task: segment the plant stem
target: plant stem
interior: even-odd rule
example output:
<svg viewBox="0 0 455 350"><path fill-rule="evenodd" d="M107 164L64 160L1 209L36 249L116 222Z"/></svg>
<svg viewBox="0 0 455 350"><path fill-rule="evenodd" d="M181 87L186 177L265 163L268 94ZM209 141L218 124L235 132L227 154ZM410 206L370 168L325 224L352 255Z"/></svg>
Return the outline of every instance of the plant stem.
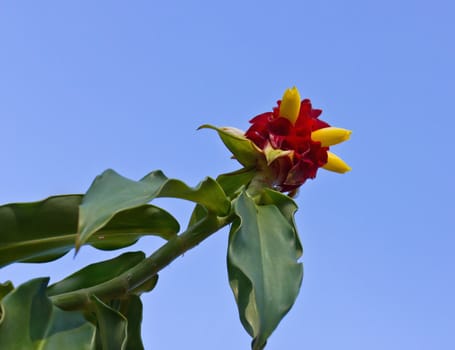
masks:
<svg viewBox="0 0 455 350"><path fill-rule="evenodd" d="M82 309L91 303L91 296L94 295L101 299L116 299L124 297L137 288L144 284L152 278L161 270L182 254L191 249L208 237L233 221L234 215L230 215L225 217L218 217L213 214L209 214L206 218L189 227L185 232L171 239L157 250L151 255L135 266L116 277L110 280L95 286L53 296L50 297L54 304L59 307L67 310Z"/></svg>

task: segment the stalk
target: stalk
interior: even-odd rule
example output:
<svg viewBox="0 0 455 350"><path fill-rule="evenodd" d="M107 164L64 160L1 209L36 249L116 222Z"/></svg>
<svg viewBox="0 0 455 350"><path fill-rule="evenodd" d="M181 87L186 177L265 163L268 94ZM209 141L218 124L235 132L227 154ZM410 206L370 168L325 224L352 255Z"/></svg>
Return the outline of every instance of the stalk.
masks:
<svg viewBox="0 0 455 350"><path fill-rule="evenodd" d="M94 295L101 299L118 299L126 296L134 290L147 282L152 278L161 270L177 258L200 243L211 235L232 222L234 218L234 214L224 217L218 217L213 214L208 214L208 216L190 227L184 232L168 241L151 255L135 266L116 277L110 280L95 286L53 296L50 297L54 304L59 307L66 310L83 309L91 302L91 296Z"/></svg>

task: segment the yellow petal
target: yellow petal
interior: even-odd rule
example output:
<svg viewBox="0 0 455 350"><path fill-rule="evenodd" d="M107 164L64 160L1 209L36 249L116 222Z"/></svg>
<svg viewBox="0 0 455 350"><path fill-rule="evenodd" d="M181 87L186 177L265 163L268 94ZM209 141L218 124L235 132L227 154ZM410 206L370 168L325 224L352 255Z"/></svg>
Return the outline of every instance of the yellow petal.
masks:
<svg viewBox="0 0 455 350"><path fill-rule="evenodd" d="M346 129L334 127L327 127L311 132L311 140L320 142L322 147L327 147L338 144L345 141L349 139L352 131Z"/></svg>
<svg viewBox="0 0 455 350"><path fill-rule="evenodd" d="M287 89L284 94L280 106L279 114L281 118L282 117L287 118L294 125L298 117L300 110L300 105L301 103L299 91L295 86L291 89Z"/></svg>
<svg viewBox="0 0 455 350"><path fill-rule="evenodd" d="M324 169L335 172L340 173L345 173L351 170L351 167L350 167L339 157L331 152L327 152L328 157L328 161L327 162L323 167Z"/></svg>

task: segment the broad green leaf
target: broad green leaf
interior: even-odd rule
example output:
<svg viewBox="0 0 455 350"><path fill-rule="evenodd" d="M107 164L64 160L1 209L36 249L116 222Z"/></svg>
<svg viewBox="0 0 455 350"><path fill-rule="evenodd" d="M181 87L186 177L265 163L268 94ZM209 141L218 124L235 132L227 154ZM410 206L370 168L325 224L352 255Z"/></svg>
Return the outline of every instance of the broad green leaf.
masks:
<svg viewBox="0 0 455 350"><path fill-rule="evenodd" d="M208 213L207 209L202 206L198 204L197 204L194 209L192 213L188 224L188 228L202 220L203 220L207 217L209 213Z"/></svg>
<svg viewBox="0 0 455 350"><path fill-rule="evenodd" d="M250 140L245 137L243 131L234 128L226 127L217 127L210 125L206 124L199 127L199 129L205 128L212 129L218 132L219 136L225 145L232 153L235 159L237 159L243 166L248 167L255 166L259 159L263 160L265 159L264 155L260 149Z"/></svg>
<svg viewBox="0 0 455 350"><path fill-rule="evenodd" d="M122 337L118 337L117 344L121 342L125 350L142 350L144 349L141 337L142 307L142 304L139 296L133 294L125 298L112 300L106 303L98 299L97 298L99 311L92 317L92 321L100 326L101 325L105 325L110 319L114 322L123 323L122 321L126 321L126 338L124 331L121 330ZM102 349L110 349L106 340L103 343L102 333L98 326L97 333L97 348ZM98 315L101 311L102 322L100 324ZM111 347L115 349L117 347L113 346ZM106 316L102 314L106 312Z"/></svg>
<svg viewBox="0 0 455 350"><path fill-rule="evenodd" d="M118 276L144 260L145 256L144 252L127 252L115 258L101 262L99 262L89 265L60 281L48 287L47 295L50 296L66 293L77 290L92 287L100 284Z"/></svg>
<svg viewBox="0 0 455 350"><path fill-rule="evenodd" d="M96 338L97 348L108 349L143 349L140 331L142 316L142 305L138 294L150 291L155 287L159 275L155 275L145 283L135 288L129 295L122 299L117 299L113 300L107 299L102 300L96 296L92 296L92 300L94 304L95 315L86 312L86 318L97 325L97 334ZM47 293L50 297L70 292L97 286L112 279L126 272L131 268L143 261L145 257L144 252L127 252L113 259L93 264L88 266L69 276L63 280L55 284L48 287ZM126 327L124 331L115 332L114 336L108 338L109 332L114 332L113 328L121 328Z"/></svg>
<svg viewBox="0 0 455 350"><path fill-rule="evenodd" d="M296 237L293 226L283 214L278 207L272 204L258 205L246 193L242 193L237 199L234 209L238 217L231 228L228 251L228 271L230 284L237 302L241 321L244 327L253 338L252 348L256 350L263 349L269 336L292 306L299 292L303 274L302 264L296 261L300 253L297 249Z"/></svg>
<svg viewBox="0 0 455 350"><path fill-rule="evenodd" d="M53 305L46 295L46 288L49 278L39 278L27 282L5 296L1 301L3 313L0 322L0 349L16 349L71 350L94 350L95 328L92 324L85 320L81 313L77 312L64 311Z"/></svg>
<svg viewBox="0 0 455 350"><path fill-rule="evenodd" d="M251 181L257 172L256 168L243 168L236 171L218 176L217 181L223 189L228 197L235 198Z"/></svg>
<svg viewBox="0 0 455 350"><path fill-rule="evenodd" d="M107 305L95 296L91 296L92 299L96 316L97 325L96 330L97 345L103 349L110 350L122 350L126 349L127 337L127 320L121 313Z"/></svg>
<svg viewBox="0 0 455 350"><path fill-rule="evenodd" d="M261 201L261 205L269 204L274 205L280 210L282 214L290 224L291 224L295 234L295 238L296 250L297 254L296 258L300 258L303 253L303 247L300 240L295 223L294 215L298 208L294 200L288 196L280 192L272 190L273 189L264 188L262 192Z"/></svg>
<svg viewBox="0 0 455 350"><path fill-rule="evenodd" d="M194 188L190 187L180 180L173 179L169 179L160 171L154 171L144 177L141 181L145 183L154 184L163 180L163 184L156 195L153 197L166 197L184 199L194 202L203 206L209 211L221 216L226 215L230 208L230 203L223 190L217 182L213 178L208 177L201 182Z"/></svg>
<svg viewBox="0 0 455 350"><path fill-rule="evenodd" d="M120 212L113 217L107 224L98 231L88 241L88 243L98 249L109 250L117 249L120 247L125 247L136 242L141 237L147 235L155 235L168 240L176 235L180 229L178 221L170 214L161 208L148 204Z"/></svg>
<svg viewBox="0 0 455 350"><path fill-rule="evenodd" d="M29 259L33 261L47 261L55 259L67 253L74 245L77 224L78 206L82 197L77 195L51 197L42 201L26 203L14 203L0 206L0 266L17 261L23 261Z"/></svg>
<svg viewBox="0 0 455 350"><path fill-rule="evenodd" d="M14 203L0 206L0 267L15 262L44 262L56 259L62 256L74 247L77 231L79 206L82 200L82 195L65 195L50 197L39 202L23 203ZM88 243L100 249L118 249L132 244L143 235L158 235L168 240L179 231L179 224L171 215L162 209L151 205L144 205L133 209L125 211L114 216L105 226L89 239Z"/></svg>
<svg viewBox="0 0 455 350"><path fill-rule="evenodd" d="M95 179L85 196L80 207L78 246L84 243L97 231L106 225L113 216L129 209L133 209L146 203L157 197L168 197L179 198L194 201L220 216L225 215L229 210L230 202L217 182L211 178L207 178L194 188L189 187L179 180L169 179L160 171L155 171L149 174L139 181L133 181L122 176L111 170L107 170Z"/></svg>
<svg viewBox="0 0 455 350"><path fill-rule="evenodd" d="M142 350L144 349L141 337L142 308L142 303L140 297L136 295L130 295L128 298L120 300L118 307L116 309L126 318L128 322L127 327L127 341L125 349L138 350Z"/></svg>

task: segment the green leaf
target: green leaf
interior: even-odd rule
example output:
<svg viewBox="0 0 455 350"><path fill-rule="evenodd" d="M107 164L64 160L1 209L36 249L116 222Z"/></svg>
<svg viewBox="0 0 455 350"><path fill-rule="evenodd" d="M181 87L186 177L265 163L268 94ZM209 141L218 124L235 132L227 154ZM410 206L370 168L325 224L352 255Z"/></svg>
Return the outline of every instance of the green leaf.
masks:
<svg viewBox="0 0 455 350"><path fill-rule="evenodd" d="M77 225L78 206L82 197L77 195L51 197L40 202L22 203L14 203L0 206L0 266L17 261L23 261L29 259L33 261L49 261L57 258L69 251L74 244Z"/></svg>
<svg viewBox="0 0 455 350"><path fill-rule="evenodd" d="M84 319L81 313L64 311L53 305L46 295L46 288L49 278L39 278L27 282L5 296L1 302L3 312L0 321L0 349L20 349L73 350L94 349L95 327Z"/></svg>
<svg viewBox="0 0 455 350"><path fill-rule="evenodd" d="M263 151L267 162L267 165L269 165L275 161L277 159L283 157L291 157L292 152L294 151L289 150L285 150L273 148L270 144L267 144Z"/></svg>
<svg viewBox="0 0 455 350"><path fill-rule="evenodd" d="M96 296L92 295L91 299L93 303L91 308L85 310L86 318L97 325L97 331L96 340L97 348L108 349L143 349L140 331L141 327L142 313L142 305L138 294L150 291L155 287L158 280L158 275L155 275L142 285L138 286L128 295L121 299L116 299L112 300L108 297L101 299ZM126 272L131 268L143 261L145 258L144 252L127 252L113 259L93 264L88 266L69 276L63 280L55 284L48 287L48 296L60 296L65 293L69 293L77 290L86 289L100 285ZM95 314L88 312L90 310L94 310ZM114 336L108 336L113 332Z"/></svg>
<svg viewBox="0 0 455 350"><path fill-rule="evenodd" d="M147 280L147 281L140 285L134 288L130 293L132 293L131 295L136 294L134 295L139 295L145 292L149 292L154 289L158 281L159 277L159 275L157 274Z"/></svg>
<svg viewBox="0 0 455 350"><path fill-rule="evenodd" d="M206 124L199 127L198 129L206 128L211 129L217 131L219 136L225 145L232 153L235 159L237 159L243 166L248 167L255 166L259 158L260 159L265 159L264 155L260 149L250 140L245 137L243 131L234 128L226 127L217 127L207 124Z"/></svg>
<svg viewBox="0 0 455 350"><path fill-rule="evenodd" d="M0 206L0 267L15 262L44 262L53 260L62 256L74 247L77 231L79 206L82 200L82 195L65 195L50 197L42 201L26 203L14 203ZM88 243L100 249L118 249L132 244L143 235L158 235L168 240L179 231L179 224L171 215L162 209L151 205L144 205L115 215L105 226L89 239Z"/></svg>
<svg viewBox="0 0 455 350"><path fill-rule="evenodd" d="M198 204L197 204L194 209L192 213L188 224L188 228L196 224L200 221L204 220L209 214L209 213L206 208Z"/></svg>
<svg viewBox="0 0 455 350"><path fill-rule="evenodd" d="M10 291L14 290L14 287L11 281L7 281L1 284L0 285L0 302L3 298L3 297L7 295ZM1 309L0 311L0 318L1 316Z"/></svg>
<svg viewBox="0 0 455 350"><path fill-rule="evenodd" d="M166 197L184 199L194 202L203 206L209 211L214 213L219 216L223 216L227 214L230 208L230 203L223 190L220 186L214 179L207 177L194 188L190 187L180 180L173 179L169 179L160 171L154 171L144 177L141 181L147 183L155 185L159 180L164 182L157 193L153 195L153 198L158 197Z"/></svg>
<svg viewBox="0 0 455 350"><path fill-rule="evenodd" d="M277 191L267 188L263 188L260 204L264 205L269 204L274 205L280 210L282 214L286 219L292 226L295 236L295 247L297 254L297 259L301 257L303 253L303 247L300 240L297 229L295 224L294 215L298 208L298 207L294 200L287 195Z"/></svg>
<svg viewBox="0 0 455 350"><path fill-rule="evenodd" d="M98 231L89 239L88 243L98 249L109 250L116 249L133 244L141 237L145 235L155 235L167 240L175 236L181 228L178 222L171 214L161 208L148 204L120 212L113 217L107 224Z"/></svg>
<svg viewBox="0 0 455 350"><path fill-rule="evenodd" d="M92 297L94 304L94 314L92 318L93 322L97 324L97 332L96 336L97 348L102 349L113 349L140 350L144 349L141 337L142 305L140 298L136 295L131 295L126 298L113 300L108 303L104 302L96 297Z"/></svg>
<svg viewBox="0 0 455 350"><path fill-rule="evenodd" d="M251 181L258 171L254 168L243 168L236 171L218 176L217 181L223 189L228 197L235 198Z"/></svg>
<svg viewBox="0 0 455 350"><path fill-rule="evenodd" d="M263 349L269 336L292 306L299 292L303 274L303 265L297 262L300 253L297 249L296 236L293 226L275 204L258 205L244 192L237 199L234 209L238 217L231 228L228 251L228 271L230 283L237 303L241 321L244 327L253 338L252 348L256 350Z"/></svg>
<svg viewBox="0 0 455 350"><path fill-rule="evenodd" d="M85 267L62 280L48 287L48 296L66 293L81 289L92 287L100 284L118 276L138 264L145 259L145 254L142 252L128 252L112 259L92 264Z"/></svg>
<svg viewBox="0 0 455 350"><path fill-rule="evenodd" d="M128 321L127 330L127 341L125 349L130 350L142 350L144 349L141 337L142 308L142 303L140 298L136 295L131 295L126 299L120 300L120 304L118 309L127 320Z"/></svg>
<svg viewBox="0 0 455 350"><path fill-rule="evenodd" d="M210 211L222 216L229 211L230 203L219 184L211 178L207 178L194 188L189 187L179 180L169 179L160 171L155 171L149 174L139 181L133 181L122 176L111 170L107 170L96 178L86 194L80 207L79 228L79 235L77 241L77 247L84 243L97 231L106 225L113 216L129 209L133 209L146 203L157 197L170 197L190 200L202 205Z"/></svg>
<svg viewBox="0 0 455 350"><path fill-rule="evenodd" d="M104 350L122 350L126 349L127 337L127 320L121 313L107 305L95 296L90 297L93 302L95 314L96 314L97 326L96 330L97 344Z"/></svg>

